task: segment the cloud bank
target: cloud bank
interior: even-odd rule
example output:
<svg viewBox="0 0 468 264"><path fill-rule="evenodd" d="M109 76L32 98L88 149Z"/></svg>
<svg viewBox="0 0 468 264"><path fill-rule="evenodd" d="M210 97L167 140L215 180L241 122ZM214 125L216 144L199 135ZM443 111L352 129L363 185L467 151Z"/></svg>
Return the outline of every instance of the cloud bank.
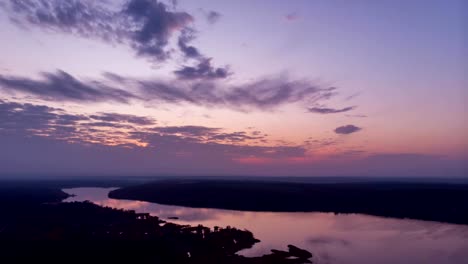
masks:
<svg viewBox="0 0 468 264"><path fill-rule="evenodd" d="M170 174L193 175L227 175L231 174L277 176L326 176L330 175L339 176L359 175L366 176L464 176L466 171L466 161L446 158L438 156L404 153L361 153L357 155L335 155L314 161L313 156L305 146L267 145L259 145L265 138L264 134L254 131L242 131L228 132L223 129L201 126L161 126L153 118L116 113L74 114L59 108L0 100L0 144L5 151L0 152L0 175L36 175L45 174L50 176L103 175L165 175Z"/></svg>

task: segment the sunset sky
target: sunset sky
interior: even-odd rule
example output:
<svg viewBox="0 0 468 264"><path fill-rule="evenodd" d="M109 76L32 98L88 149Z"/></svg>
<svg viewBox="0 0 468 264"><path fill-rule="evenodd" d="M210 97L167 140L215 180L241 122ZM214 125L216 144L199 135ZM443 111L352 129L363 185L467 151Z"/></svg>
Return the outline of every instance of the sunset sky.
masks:
<svg viewBox="0 0 468 264"><path fill-rule="evenodd" d="M186 175L318 176L338 176L453 177L468 176L467 62L467 2L462 0L303 1L241 0L236 1L204 0L195 1L111 0L101 1L81 0L0 0L0 176L16 176Z"/></svg>

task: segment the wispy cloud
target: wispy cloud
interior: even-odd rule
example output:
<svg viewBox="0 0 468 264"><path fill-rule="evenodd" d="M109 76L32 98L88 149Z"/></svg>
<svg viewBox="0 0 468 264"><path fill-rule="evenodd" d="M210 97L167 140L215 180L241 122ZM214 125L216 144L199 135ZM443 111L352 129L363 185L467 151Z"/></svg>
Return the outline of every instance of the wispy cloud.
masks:
<svg viewBox="0 0 468 264"><path fill-rule="evenodd" d="M213 128L201 126L168 126L166 127L162 127L154 128L153 130L161 134L168 135L180 135L194 137L202 137L204 138L215 135L222 129L218 128Z"/></svg>
<svg viewBox="0 0 468 264"><path fill-rule="evenodd" d="M152 118L148 117L138 116L125 114L111 113L99 113L101 114L91 115L90 114L90 118L97 120L108 122L122 122L135 125L155 125L156 121Z"/></svg>
<svg viewBox="0 0 468 264"><path fill-rule="evenodd" d="M97 81L81 81L69 74L63 71L58 71L55 73L42 73L42 79L35 79L6 75L0 75L0 88L9 90L22 92L34 95L42 99L49 100L76 101L88 102L115 101L125 103L129 100L137 97L133 94L120 89L114 88Z"/></svg>
<svg viewBox="0 0 468 264"><path fill-rule="evenodd" d="M339 109L330 108L322 107L316 107L308 108L308 112L312 113L325 114L330 114L347 112L355 109L357 107L353 106L350 106L352 107L347 107Z"/></svg>
<svg viewBox="0 0 468 264"><path fill-rule="evenodd" d="M172 104L186 103L208 107L216 106L245 111L256 110L269 110L283 105L301 102L306 103L316 103L334 96L336 88L332 87L324 88L304 80L290 80L285 77L279 77L275 79L262 79L240 85L226 85L198 80L187 82L176 80L172 81L148 80L129 78L110 73L106 73L102 79L81 80L62 70L55 73L42 73L42 79L36 79L6 75L0 75L0 88L8 91L29 94L41 99L48 100L84 102L100 102L105 101L126 103L131 100L142 101L155 101Z"/></svg>

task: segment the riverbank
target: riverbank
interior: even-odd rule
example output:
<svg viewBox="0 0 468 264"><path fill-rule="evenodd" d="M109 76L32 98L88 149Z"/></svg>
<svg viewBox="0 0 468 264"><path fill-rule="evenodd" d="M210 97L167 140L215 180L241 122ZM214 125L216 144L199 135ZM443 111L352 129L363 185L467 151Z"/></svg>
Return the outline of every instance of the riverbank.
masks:
<svg viewBox="0 0 468 264"><path fill-rule="evenodd" d="M196 226L180 225L164 221L157 217L129 210L122 210L101 206L88 202L61 203L60 200L69 196L63 192L52 188L38 188L10 186L0 189L0 242L2 249L2 259L10 263L30 263L34 262L61 263L85 263L89 262L116 263L208 263L226 263L253 264L270 263L287 264L310 263L312 256L308 251L289 245L288 251L272 250L270 254L257 257L246 257L238 255L238 251L248 248L259 242L250 231L228 227L207 228L201 225Z"/></svg>
<svg viewBox="0 0 468 264"><path fill-rule="evenodd" d="M468 224L468 184L416 183L355 183L313 184L277 182L251 181L247 182L231 180L165 180L117 189L109 193L109 198L145 201L162 204L204 208L212 208L249 211L293 212L313 212L358 213L387 217L404 218L462 224Z"/></svg>

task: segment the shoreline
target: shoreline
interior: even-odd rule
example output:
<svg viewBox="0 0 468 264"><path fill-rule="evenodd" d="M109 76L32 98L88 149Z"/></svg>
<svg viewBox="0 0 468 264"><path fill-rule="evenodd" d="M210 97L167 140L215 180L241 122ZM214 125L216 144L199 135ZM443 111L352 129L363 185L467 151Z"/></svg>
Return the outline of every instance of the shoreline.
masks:
<svg viewBox="0 0 468 264"><path fill-rule="evenodd" d="M468 225L468 185L425 184L425 185L385 183L347 184L303 184L271 182L248 182L248 185L239 181L217 181L203 180L193 181L170 180L120 188L109 192L108 198L144 201L167 205L181 206L195 208L207 208L242 211L263 212L277 212L294 213L317 212L341 214L363 214L382 217L431 221L454 224Z"/></svg>

